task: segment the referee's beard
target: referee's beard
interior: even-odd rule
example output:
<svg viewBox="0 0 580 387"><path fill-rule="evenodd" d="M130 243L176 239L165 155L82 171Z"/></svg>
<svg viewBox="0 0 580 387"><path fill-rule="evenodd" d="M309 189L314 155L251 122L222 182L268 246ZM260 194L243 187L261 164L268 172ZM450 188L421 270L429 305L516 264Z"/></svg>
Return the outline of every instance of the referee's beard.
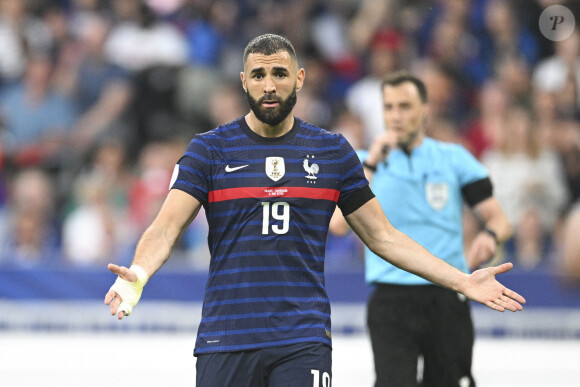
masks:
<svg viewBox="0 0 580 387"><path fill-rule="evenodd" d="M271 126L275 126L281 123L292 111L297 101L296 84L295 84L293 89L289 96L285 99L282 98L274 94L265 94L258 100L255 99L246 91L247 100L250 107L253 112L259 120ZM275 101L279 103L279 106L275 108L262 108L263 101Z"/></svg>

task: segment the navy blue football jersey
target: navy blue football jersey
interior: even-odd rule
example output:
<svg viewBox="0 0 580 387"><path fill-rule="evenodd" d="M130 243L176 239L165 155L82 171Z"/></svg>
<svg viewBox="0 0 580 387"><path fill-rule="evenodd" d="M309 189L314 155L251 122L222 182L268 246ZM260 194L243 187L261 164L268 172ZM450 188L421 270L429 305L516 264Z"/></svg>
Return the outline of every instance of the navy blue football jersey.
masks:
<svg viewBox="0 0 580 387"><path fill-rule="evenodd" d="M252 131L243 117L195 137L176 166L172 188L181 190L195 197L204 206L209 226L208 240L211 257L201 319L194 354L247 350L305 342L321 342L331 346L330 303L325 289L324 272L325 248L329 222L337 204L348 213L365 203L357 192L370 191L358 156L342 135L332 133L295 118L293 128L283 136L275 138L261 137ZM358 197L354 206L349 197Z"/></svg>

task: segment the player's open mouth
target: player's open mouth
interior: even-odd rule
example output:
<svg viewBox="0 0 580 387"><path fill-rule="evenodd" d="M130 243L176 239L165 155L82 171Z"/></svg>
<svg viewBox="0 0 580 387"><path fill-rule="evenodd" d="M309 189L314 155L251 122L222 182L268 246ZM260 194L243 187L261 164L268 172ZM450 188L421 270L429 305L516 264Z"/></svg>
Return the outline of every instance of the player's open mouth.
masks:
<svg viewBox="0 0 580 387"><path fill-rule="evenodd" d="M263 103L262 101L262 105L267 108L279 106L279 102L275 101L264 101Z"/></svg>

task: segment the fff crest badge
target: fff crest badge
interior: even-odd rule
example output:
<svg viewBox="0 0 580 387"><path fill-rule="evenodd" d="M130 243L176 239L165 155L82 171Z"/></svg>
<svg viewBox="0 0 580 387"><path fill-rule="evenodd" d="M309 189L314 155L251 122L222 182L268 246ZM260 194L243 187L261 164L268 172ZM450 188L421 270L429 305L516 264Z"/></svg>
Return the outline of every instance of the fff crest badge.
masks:
<svg viewBox="0 0 580 387"><path fill-rule="evenodd" d="M434 210L438 211L445 207L448 201L449 197L449 187L447 183L426 183L425 188L426 194L426 198L428 203Z"/></svg>
<svg viewBox="0 0 580 387"><path fill-rule="evenodd" d="M284 176L285 172L285 165L283 157L267 157L266 159L265 170L268 177L274 181L278 181Z"/></svg>

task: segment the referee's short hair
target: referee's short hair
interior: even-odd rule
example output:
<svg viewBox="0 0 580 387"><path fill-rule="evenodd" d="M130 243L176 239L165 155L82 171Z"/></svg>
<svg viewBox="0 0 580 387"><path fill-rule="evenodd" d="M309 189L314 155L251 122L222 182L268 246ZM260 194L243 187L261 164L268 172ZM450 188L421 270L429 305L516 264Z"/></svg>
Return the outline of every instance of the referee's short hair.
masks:
<svg viewBox="0 0 580 387"><path fill-rule="evenodd" d="M427 103L427 92L426 87L424 83L421 79L407 71L397 71L386 76L382 81L381 90L384 90L384 86L397 86L401 84L406 82L410 82L415 85L419 93L420 98L423 103Z"/></svg>

